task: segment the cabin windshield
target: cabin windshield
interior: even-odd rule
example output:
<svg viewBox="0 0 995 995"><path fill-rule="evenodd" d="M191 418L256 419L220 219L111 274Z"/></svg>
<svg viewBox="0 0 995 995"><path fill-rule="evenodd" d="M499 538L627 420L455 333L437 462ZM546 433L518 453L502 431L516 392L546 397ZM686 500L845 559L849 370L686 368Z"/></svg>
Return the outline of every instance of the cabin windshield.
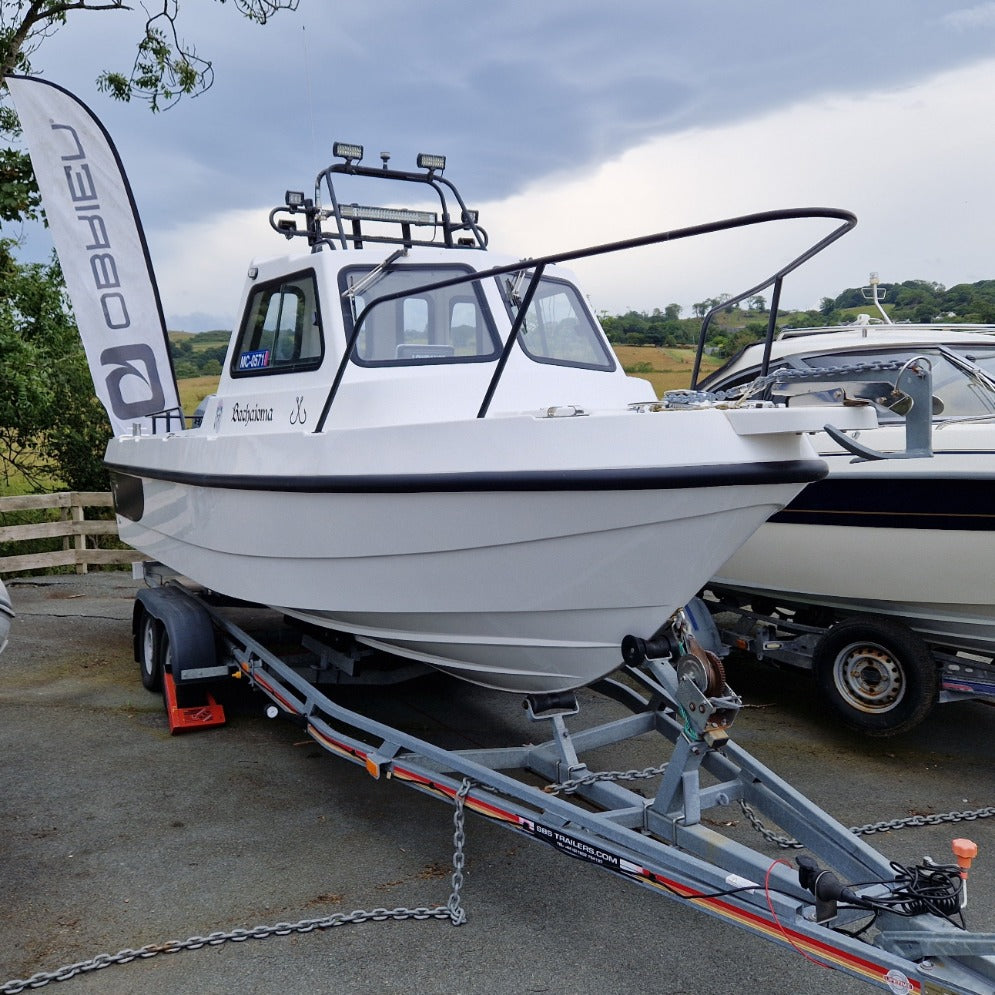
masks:
<svg viewBox="0 0 995 995"><path fill-rule="evenodd" d="M473 272L468 266L405 266L379 273L371 266L344 267L339 277L347 335L351 334L357 318L370 303L385 296L401 293L401 297L384 302L368 311L362 322L352 358L358 365L416 365L493 360L498 356L498 342L491 315L479 286L472 282L426 291L425 286Z"/></svg>
<svg viewBox="0 0 995 995"><path fill-rule="evenodd" d="M567 281L542 277L526 313L519 337L520 346L530 358L538 362L608 371L615 370L615 361L577 289ZM512 319L517 313L530 274L524 272L510 278L502 277L504 295Z"/></svg>
<svg viewBox="0 0 995 995"><path fill-rule="evenodd" d="M979 367L987 373L991 377L995 378L995 347L990 349L980 348L975 346L965 347L962 346L958 347L950 347L955 351L964 356L965 359Z"/></svg>
<svg viewBox="0 0 995 995"><path fill-rule="evenodd" d="M804 357L804 364L816 368L840 366L873 361L890 362L904 362L915 356L924 355L932 365L932 391L939 404L934 403L935 413L944 417L974 417L991 415L995 410L995 393L985 384L957 365L935 348L908 348L846 354L835 353L819 356ZM873 398L880 422L904 421L902 416ZM849 395L860 395L859 384L844 385ZM894 373L882 374L882 380L893 379ZM995 366L995 352L989 356L989 362Z"/></svg>

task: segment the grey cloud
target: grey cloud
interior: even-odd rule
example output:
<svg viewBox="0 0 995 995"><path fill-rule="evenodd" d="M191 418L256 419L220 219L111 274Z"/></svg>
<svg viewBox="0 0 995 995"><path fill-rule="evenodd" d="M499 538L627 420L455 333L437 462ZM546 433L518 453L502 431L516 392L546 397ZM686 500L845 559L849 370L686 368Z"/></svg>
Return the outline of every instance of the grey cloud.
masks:
<svg viewBox="0 0 995 995"><path fill-rule="evenodd" d="M141 107L115 105L92 92L95 74L131 50L136 26L115 14L79 16L40 50L35 63L93 104L122 149L147 224L167 227L215 210L277 201L286 187L306 185L327 159L333 138L361 141L375 151L391 149L397 163L411 163L417 150L447 153L470 200L506 197L534 179L565 168L585 169L663 132L738 121L807 98L904 85L931 73L990 56L992 3L968 5L954 12L946 0L839 0L831 4L734 0L616 0L609 4L575 0L506 0L502 2L375 0L352 5L304 0L298 15L280 15L264 28L243 22L228 8L190 6L184 30L215 63L218 82L207 95L154 117Z"/></svg>

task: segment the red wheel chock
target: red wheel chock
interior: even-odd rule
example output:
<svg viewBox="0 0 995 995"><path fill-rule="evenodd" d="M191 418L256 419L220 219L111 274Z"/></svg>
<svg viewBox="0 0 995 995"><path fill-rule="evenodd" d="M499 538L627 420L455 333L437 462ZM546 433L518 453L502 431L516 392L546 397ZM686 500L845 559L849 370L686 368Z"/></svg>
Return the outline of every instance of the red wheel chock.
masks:
<svg viewBox="0 0 995 995"><path fill-rule="evenodd" d="M163 692L171 734L223 725L226 720L223 707L216 702L210 692L205 692L206 703L181 707L178 703L176 685L171 673L165 672L163 676Z"/></svg>

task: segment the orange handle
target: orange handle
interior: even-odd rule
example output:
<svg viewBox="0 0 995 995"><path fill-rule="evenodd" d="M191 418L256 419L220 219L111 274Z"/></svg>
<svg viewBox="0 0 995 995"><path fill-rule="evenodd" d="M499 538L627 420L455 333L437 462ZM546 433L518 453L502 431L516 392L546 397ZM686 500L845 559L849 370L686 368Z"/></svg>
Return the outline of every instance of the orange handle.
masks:
<svg viewBox="0 0 995 995"><path fill-rule="evenodd" d="M966 877L971 865L972 861L978 854L978 848L977 844L967 839L959 838L952 841L952 850L957 859L958 864L962 870L962 876Z"/></svg>

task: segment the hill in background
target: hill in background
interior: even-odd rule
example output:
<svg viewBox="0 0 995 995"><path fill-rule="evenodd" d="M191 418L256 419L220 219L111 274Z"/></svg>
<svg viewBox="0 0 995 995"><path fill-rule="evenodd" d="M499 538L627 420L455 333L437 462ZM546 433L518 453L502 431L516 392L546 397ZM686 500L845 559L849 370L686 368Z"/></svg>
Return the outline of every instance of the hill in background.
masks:
<svg viewBox="0 0 995 995"><path fill-rule="evenodd" d="M632 374L647 378L659 392L689 386L693 357L691 350L697 342L703 316L710 310L718 308L711 325L702 373L707 373L744 346L765 336L770 316L765 298L760 295L723 308L727 295L695 303L690 316L682 316L684 309L675 303L647 312L631 311L621 315L597 315L624 368ZM924 280L912 280L878 286L888 317L897 322L949 321L967 323L995 323L995 279L950 287ZM185 397L183 407L190 410L215 388L226 354L231 332L225 329L199 333L172 331L168 333L176 374ZM859 313L877 314L861 288L849 288L833 298L824 297L818 309L778 312L776 327L811 327L852 322Z"/></svg>

